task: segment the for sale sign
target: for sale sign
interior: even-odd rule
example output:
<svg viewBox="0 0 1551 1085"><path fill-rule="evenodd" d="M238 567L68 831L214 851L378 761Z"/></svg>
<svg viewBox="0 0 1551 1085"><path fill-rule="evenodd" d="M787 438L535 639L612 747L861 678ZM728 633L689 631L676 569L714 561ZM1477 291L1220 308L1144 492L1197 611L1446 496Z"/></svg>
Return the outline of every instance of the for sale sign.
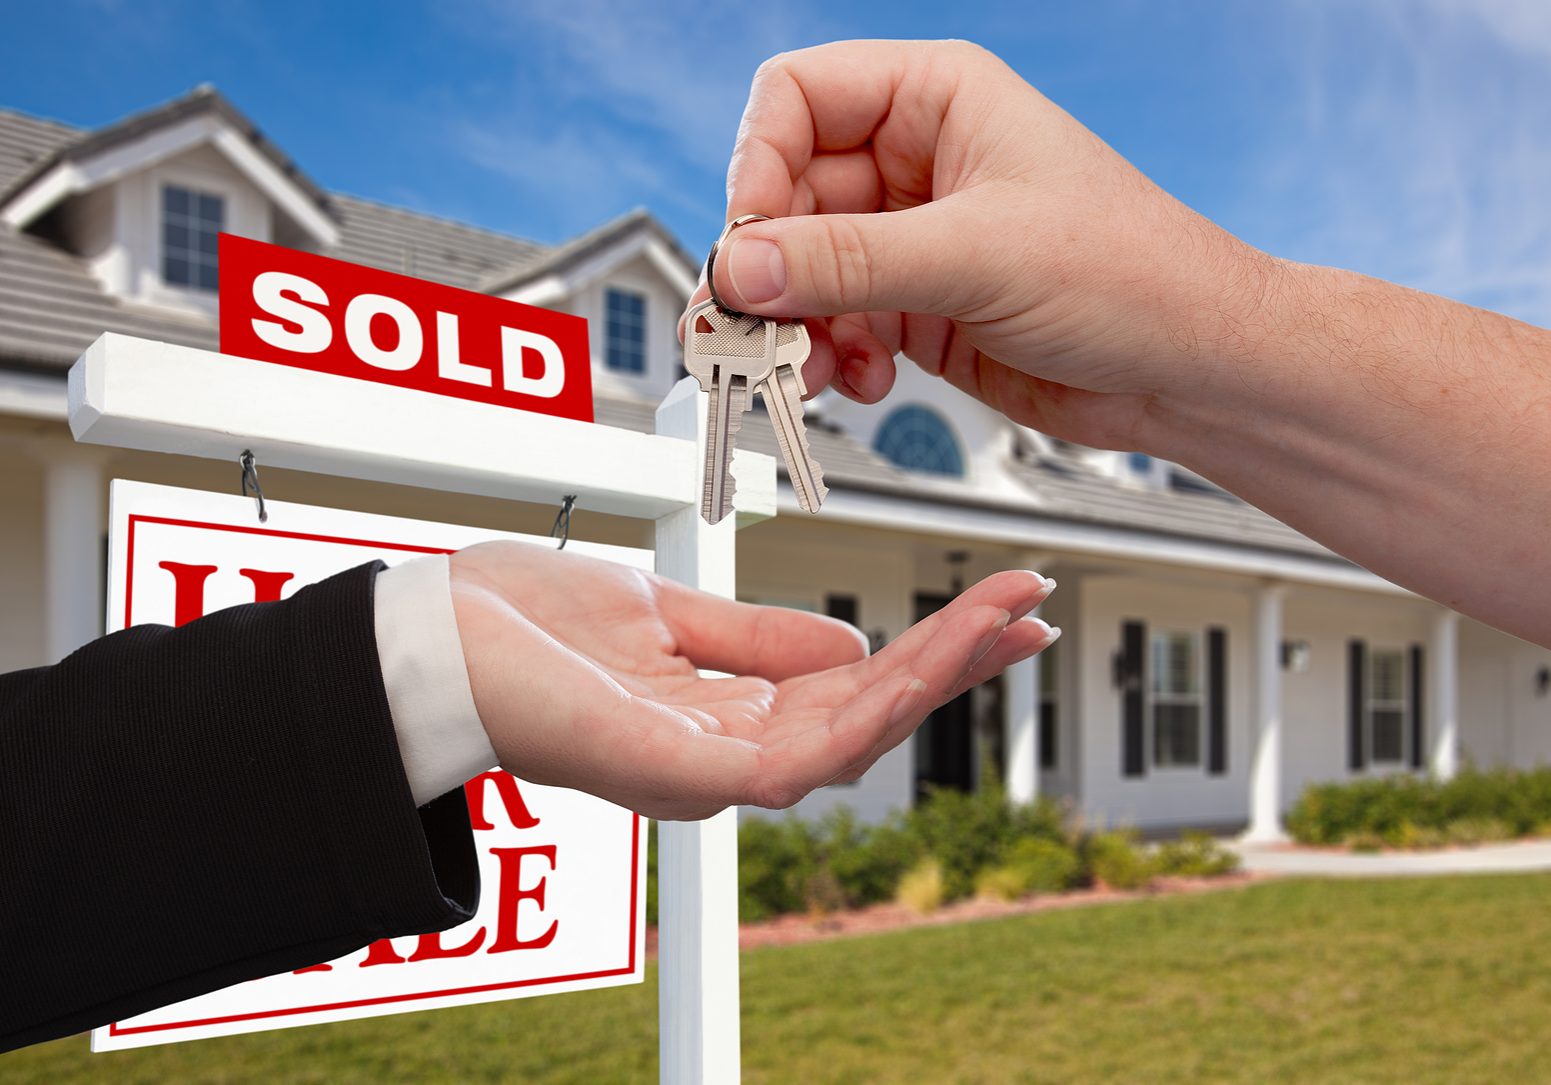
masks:
<svg viewBox="0 0 1551 1085"><path fill-rule="evenodd" d="M219 331L221 353L584 421L593 421L590 356L585 318L222 233L219 239Z"/></svg>
<svg viewBox="0 0 1551 1085"><path fill-rule="evenodd" d="M468 922L445 932L381 940L353 954L288 973L242 983L96 1029L91 1046L97 1051L640 982L644 967L645 823L630 811L577 791L533 785L495 768L471 781L466 788L483 885L478 913ZM499 538L555 542L463 527L269 501L269 519L261 525L251 499L115 480L111 489L108 631L148 622L178 624L231 605L286 598L298 588L373 559L393 563ZM572 541L569 549L648 570L651 552Z"/></svg>

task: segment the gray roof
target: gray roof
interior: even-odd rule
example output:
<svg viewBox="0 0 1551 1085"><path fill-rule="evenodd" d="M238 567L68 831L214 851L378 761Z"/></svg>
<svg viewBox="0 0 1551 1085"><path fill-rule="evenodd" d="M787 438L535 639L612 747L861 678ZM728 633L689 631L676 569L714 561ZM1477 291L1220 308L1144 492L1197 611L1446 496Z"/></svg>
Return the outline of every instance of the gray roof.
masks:
<svg viewBox="0 0 1551 1085"><path fill-rule="evenodd" d="M23 169L0 184L0 201L59 162L83 159L120 144L132 141L150 131L201 113L214 113L229 123L321 208L327 207L328 195L306 176L256 125L209 85L201 85L186 95L90 132L73 130Z"/></svg>
<svg viewBox="0 0 1551 1085"><path fill-rule="evenodd" d="M1149 534L1169 534L1342 561L1322 546L1230 495L1209 490L1191 477L1178 478L1179 487L1163 490L1126 485L1089 467L1077 455L1017 455L1008 468L1027 494L988 494L958 481L903 471L816 414L808 422L811 449L831 485L970 506L1005 508L1037 517L1098 524ZM635 231L652 230L692 267L695 263L652 215L638 209L557 248L352 196L321 193L278 150L264 142L260 148L317 198L339 225L340 242L328 255L467 289L506 290L546 274L562 272ZM124 301L108 294L78 258L42 237L0 226L0 366L64 371L103 329L209 349L217 347L214 321ZM0 109L0 193L9 192L56 161L94 150L203 108L216 109L257 141L263 135L212 91L203 88L184 98L93 133L59 123ZM600 423L651 432L655 406L644 401L598 397L595 410ZM780 458L775 436L762 407L746 416L739 445Z"/></svg>
<svg viewBox="0 0 1551 1085"><path fill-rule="evenodd" d="M214 350L218 336L211 319L119 299L103 289L81 260L42 237L0 226L0 367L65 370L104 329ZM537 243L343 194L324 194L303 177L278 150L264 142L268 157L317 197L339 227L339 244L324 253L349 261L472 289L499 273L511 275L546 258L552 250ZM0 193L12 192L55 163L101 149L203 109L215 110L254 139L263 140L261 133L216 92L204 87L188 96L95 132L0 109Z"/></svg>
<svg viewBox="0 0 1551 1085"><path fill-rule="evenodd" d="M638 231L644 230L653 233L662 241L691 269L697 262L683 250L674 236L646 209L639 207L553 250L546 255L523 266L509 266L479 285L478 289L488 293L503 293L549 274L562 273Z"/></svg>

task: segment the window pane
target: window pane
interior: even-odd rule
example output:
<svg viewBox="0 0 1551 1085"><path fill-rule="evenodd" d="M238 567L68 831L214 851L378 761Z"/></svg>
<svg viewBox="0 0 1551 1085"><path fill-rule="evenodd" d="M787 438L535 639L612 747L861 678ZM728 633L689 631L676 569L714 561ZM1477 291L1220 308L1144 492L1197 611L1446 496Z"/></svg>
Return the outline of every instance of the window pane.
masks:
<svg viewBox="0 0 1551 1085"><path fill-rule="evenodd" d="M164 232L164 243L167 250L181 256L186 255L190 247L191 235L187 226L175 224L169 220Z"/></svg>
<svg viewBox="0 0 1551 1085"><path fill-rule="evenodd" d="M1042 697L1053 700L1056 695L1057 685L1057 661L1059 657L1057 646L1053 645L1039 654L1039 687Z"/></svg>
<svg viewBox="0 0 1551 1085"><path fill-rule="evenodd" d="M605 361L608 368L619 372L640 373L645 371L646 313L646 300L643 295L611 288L605 294L605 326L606 334Z"/></svg>
<svg viewBox="0 0 1551 1085"><path fill-rule="evenodd" d="M1161 703L1154 705L1154 762L1160 766L1196 766L1200 764L1200 705Z"/></svg>
<svg viewBox="0 0 1551 1085"><path fill-rule="evenodd" d="M1174 696L1193 696L1199 692L1197 673L1197 638L1191 633L1154 632L1152 642L1150 686L1155 694Z"/></svg>
<svg viewBox="0 0 1551 1085"><path fill-rule="evenodd" d="M224 202L220 197L207 194L198 194L198 215L206 224L219 230L224 218Z"/></svg>
<svg viewBox="0 0 1551 1085"><path fill-rule="evenodd" d="M167 185L163 190L163 202L164 212L174 214L185 215L189 212L190 198L189 192L185 189Z"/></svg>
<svg viewBox="0 0 1551 1085"><path fill-rule="evenodd" d="M1375 709L1372 714L1372 724L1373 760L1377 762L1399 762L1403 760L1404 752L1404 712L1396 709Z"/></svg>
<svg viewBox="0 0 1551 1085"><path fill-rule="evenodd" d="M215 264L200 264L197 270L196 284L199 288L215 292L218 288L218 272Z"/></svg>
<svg viewBox="0 0 1551 1085"><path fill-rule="evenodd" d="M965 474L962 454L949 426L936 412L925 407L912 405L900 408L892 413L880 427L874 441L874 448L880 455L906 470L955 476Z"/></svg>
<svg viewBox="0 0 1551 1085"><path fill-rule="evenodd" d="M1404 657L1400 651L1375 651L1372 655L1372 686L1371 701L1399 703L1405 700L1404 683Z"/></svg>

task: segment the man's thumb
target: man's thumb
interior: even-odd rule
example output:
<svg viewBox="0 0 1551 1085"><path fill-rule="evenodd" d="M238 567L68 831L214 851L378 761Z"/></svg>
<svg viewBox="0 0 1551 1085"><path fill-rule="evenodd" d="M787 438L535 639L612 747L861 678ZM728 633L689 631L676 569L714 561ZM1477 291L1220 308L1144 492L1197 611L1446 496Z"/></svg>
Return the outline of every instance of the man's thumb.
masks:
<svg viewBox="0 0 1551 1085"><path fill-rule="evenodd" d="M781 317L828 316L867 311L897 311L954 315L976 266L972 241L949 221L951 217L939 206L927 205L904 210L866 214L818 214L755 222L735 229L721 246L714 265L715 285L723 301L736 310Z"/></svg>

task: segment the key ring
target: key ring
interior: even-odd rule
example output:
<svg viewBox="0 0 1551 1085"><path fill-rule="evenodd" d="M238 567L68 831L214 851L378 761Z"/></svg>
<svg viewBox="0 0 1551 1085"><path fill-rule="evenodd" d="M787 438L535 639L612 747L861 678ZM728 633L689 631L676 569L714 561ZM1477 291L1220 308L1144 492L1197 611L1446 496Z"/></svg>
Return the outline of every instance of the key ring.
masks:
<svg viewBox="0 0 1551 1085"><path fill-rule="evenodd" d="M760 214L749 214L738 217L727 223L719 236L710 249L705 266L705 276L711 299L718 307L731 314L740 318L747 315L729 307L718 294L714 281L714 263L720 246L734 229L752 222L770 220L771 216Z"/></svg>
<svg viewBox="0 0 1551 1085"><path fill-rule="evenodd" d="M569 540L571 527L571 517L578 495L571 494L563 497L561 508L556 517L550 532L550 537L559 537L560 541L557 549L563 550Z"/></svg>

